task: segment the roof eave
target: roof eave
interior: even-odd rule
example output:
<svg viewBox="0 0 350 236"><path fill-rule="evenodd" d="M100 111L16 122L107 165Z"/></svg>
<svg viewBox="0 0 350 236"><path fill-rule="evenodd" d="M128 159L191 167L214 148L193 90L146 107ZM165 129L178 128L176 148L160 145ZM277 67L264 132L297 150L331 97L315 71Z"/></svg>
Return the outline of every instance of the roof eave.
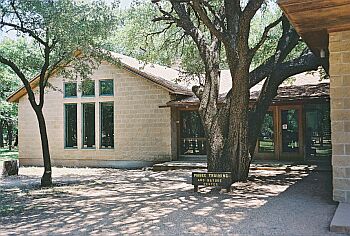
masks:
<svg viewBox="0 0 350 236"><path fill-rule="evenodd" d="M308 0L307 2L298 0L279 0L278 3L281 8L298 33L304 40L313 52L318 56L320 56L320 50L328 50L328 42L329 38L328 36L330 32L335 32L339 31L350 30L350 0Z"/></svg>

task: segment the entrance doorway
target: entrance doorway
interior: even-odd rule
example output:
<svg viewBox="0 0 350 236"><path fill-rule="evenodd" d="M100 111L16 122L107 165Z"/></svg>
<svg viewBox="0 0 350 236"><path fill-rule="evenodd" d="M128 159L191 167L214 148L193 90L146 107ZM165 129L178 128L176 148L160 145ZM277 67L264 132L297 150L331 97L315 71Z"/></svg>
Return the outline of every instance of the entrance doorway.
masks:
<svg viewBox="0 0 350 236"><path fill-rule="evenodd" d="M263 160L283 160L294 161L303 160L304 156L310 159L324 159L330 155L331 151L329 102L317 103L319 104L309 103L307 104L303 103L290 105L272 105L265 116L256 147L255 158ZM206 157L206 152L207 144L203 127L198 113L196 109L179 109L178 150L180 159L184 159L188 160L192 158L196 160Z"/></svg>
<svg viewBox="0 0 350 236"><path fill-rule="evenodd" d="M179 146L179 150L180 158L188 160L192 158L198 159L199 157L206 158L206 143L205 132L201 120L197 111L195 110L180 110L180 131Z"/></svg>
<svg viewBox="0 0 350 236"><path fill-rule="evenodd" d="M278 123L279 121L278 130L279 148L278 152L280 160L297 160L303 158L303 151L304 147L302 127L302 107L297 105L292 106L282 106L278 108Z"/></svg>
<svg viewBox="0 0 350 236"><path fill-rule="evenodd" d="M264 122L258 140L256 148L256 156L258 159L271 160L298 160L303 158L303 148L302 115L302 105L290 105L288 106L272 106L265 116Z"/></svg>

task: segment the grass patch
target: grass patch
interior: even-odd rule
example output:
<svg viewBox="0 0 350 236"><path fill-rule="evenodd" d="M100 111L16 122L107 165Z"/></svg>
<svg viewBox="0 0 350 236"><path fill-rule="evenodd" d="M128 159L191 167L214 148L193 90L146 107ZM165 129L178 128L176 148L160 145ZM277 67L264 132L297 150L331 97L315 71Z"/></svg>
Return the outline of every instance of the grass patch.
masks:
<svg viewBox="0 0 350 236"><path fill-rule="evenodd" d="M17 160L18 158L18 150L12 150L10 151L6 149L0 149L0 161L11 160Z"/></svg>

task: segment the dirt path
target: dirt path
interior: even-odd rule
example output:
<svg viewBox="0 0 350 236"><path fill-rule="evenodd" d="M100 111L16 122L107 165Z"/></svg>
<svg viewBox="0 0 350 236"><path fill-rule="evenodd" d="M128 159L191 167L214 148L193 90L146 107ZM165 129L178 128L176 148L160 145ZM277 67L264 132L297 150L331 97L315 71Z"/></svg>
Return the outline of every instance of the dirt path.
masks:
<svg viewBox="0 0 350 236"><path fill-rule="evenodd" d="M191 171L170 171L166 172L132 171L109 169L83 169L53 168L54 178L58 186L48 189L39 189L40 168L21 168L19 177L0 179L0 235L17 235L21 234L40 235L175 235L227 235L238 234L261 235L329 235L328 227L337 205L331 199L331 172L313 172L309 173L291 172L253 171L247 183L236 183L232 193L221 193L205 189L198 193L193 193L190 176Z"/></svg>

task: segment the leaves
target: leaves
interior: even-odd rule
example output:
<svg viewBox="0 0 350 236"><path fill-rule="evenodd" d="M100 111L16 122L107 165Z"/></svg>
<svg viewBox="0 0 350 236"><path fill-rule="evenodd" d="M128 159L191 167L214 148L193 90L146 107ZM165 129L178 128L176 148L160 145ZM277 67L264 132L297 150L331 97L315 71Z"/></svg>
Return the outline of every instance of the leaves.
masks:
<svg viewBox="0 0 350 236"><path fill-rule="evenodd" d="M154 19L160 16L159 10L152 3L136 1L133 7L121 12L118 22L118 27L115 32L113 37L109 39L106 45L108 49L134 57L147 62L161 64L174 67L178 67L182 70L187 72L185 79L197 77L204 72L204 66L200 58L198 50L192 39L191 39L177 26L173 25L163 32L168 25L163 22L158 21L154 22ZM280 17L282 12L274 1L267 1L255 15L250 26L249 46L252 47L258 43L263 33L265 27ZM282 32L280 23L270 31L265 42L255 55L252 62L251 70L257 67L275 53L276 46ZM286 59L286 61L299 56L306 46L302 41L297 46ZM218 11L223 2L221 0L210 1L214 11ZM225 53L221 53L221 69L228 69ZM210 38L209 32L205 29L203 25L199 25L200 29ZM208 15L213 18L212 13L208 11ZM164 0L162 7L166 8Z"/></svg>
<svg viewBox="0 0 350 236"><path fill-rule="evenodd" d="M96 68L101 60L101 55L106 53L101 49L114 26L116 18L115 4L106 4L102 1L94 1L86 3L85 1L55 0L57 1L45 0L18 1L12 0L1 0L0 9L1 18L0 25L0 32L14 31L20 37L15 40L5 40L0 47L0 56L4 59L2 62L13 62L16 68L12 67L14 71L21 79L24 84L31 79L35 75L40 75L41 87L46 87L48 77L57 71L69 78L80 76L84 79L91 75L92 70ZM26 90L31 90L28 85ZM40 91L41 96L44 91ZM42 96L39 100L44 100ZM68 62L69 66L65 66ZM20 76L21 72L24 76Z"/></svg>

